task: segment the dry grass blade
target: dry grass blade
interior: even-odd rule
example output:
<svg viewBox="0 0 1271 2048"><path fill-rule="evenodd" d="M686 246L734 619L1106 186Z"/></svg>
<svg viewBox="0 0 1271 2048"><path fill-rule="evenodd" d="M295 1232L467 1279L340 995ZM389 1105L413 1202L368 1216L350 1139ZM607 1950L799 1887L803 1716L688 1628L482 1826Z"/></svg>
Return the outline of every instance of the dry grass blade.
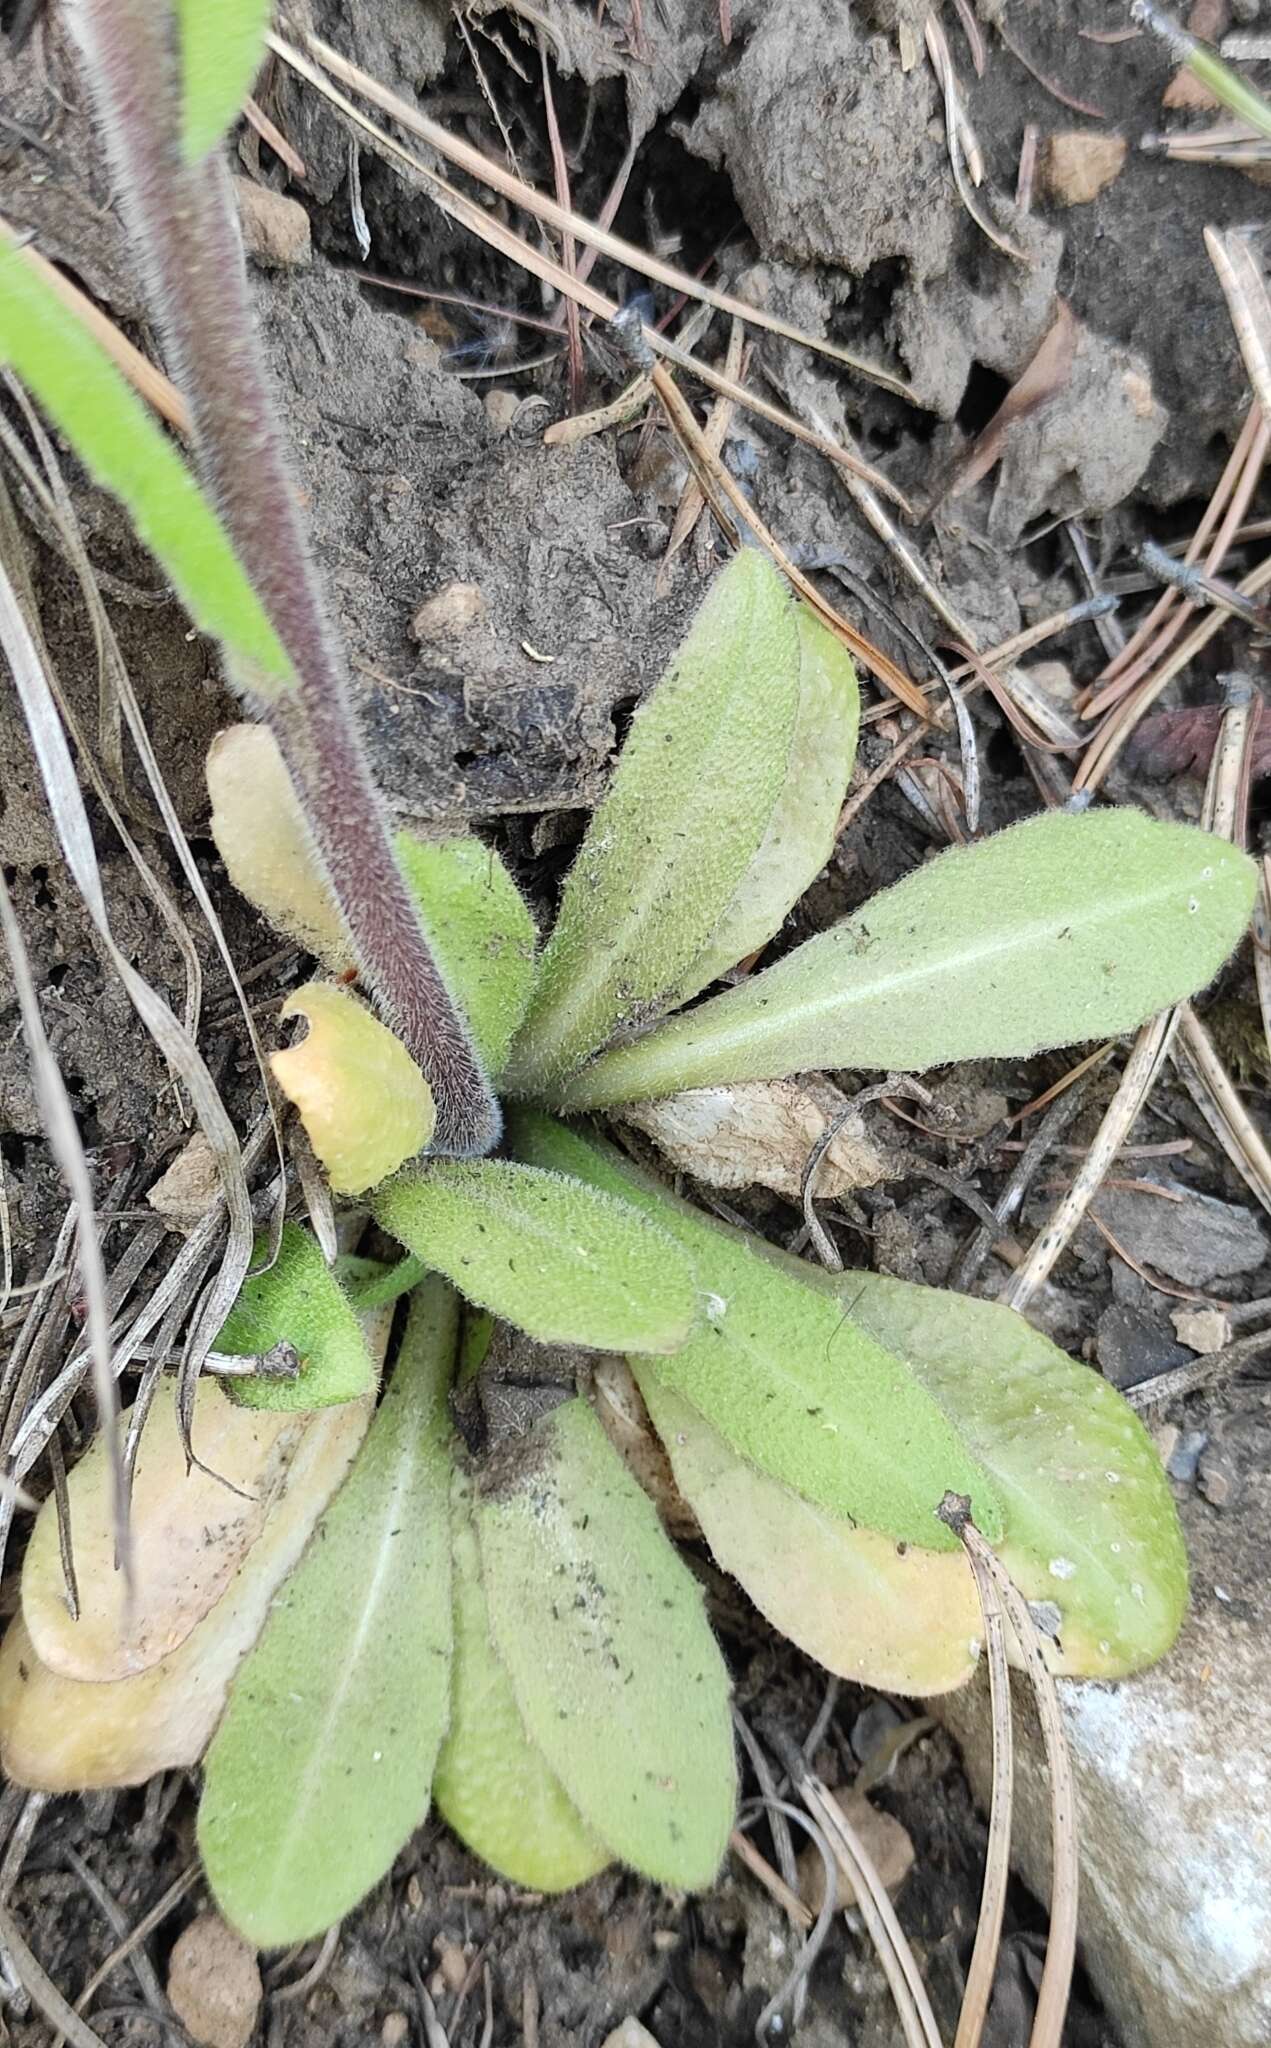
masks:
<svg viewBox="0 0 1271 2048"><path fill-rule="evenodd" d="M1188 1002L1179 1009L1179 1032L1171 1053L1177 1071L1234 1166L1264 1209L1271 1213L1271 1154L1239 1095L1204 1026Z"/></svg>
<svg viewBox="0 0 1271 2048"><path fill-rule="evenodd" d="M777 1814L803 1828L821 1857L824 1876L824 1895L821 1909L798 1953L794 1965L760 2013L753 2030L757 2048L769 2048L773 2023L793 2000L792 2030L799 2026L808 1978L833 1923L836 1909L837 1882L833 1855L824 1835L805 1811L782 1799L767 1794L756 1804L775 1818ZM741 1834L734 1834L733 1845L746 1844L738 1852L753 1870L758 1863L783 1893L789 1890L755 1853L755 1862L747 1852L751 1846ZM807 1927L812 1917L794 1894L785 1909L797 1923ZM808 1917L800 1924L795 1909Z"/></svg>
<svg viewBox="0 0 1271 2048"><path fill-rule="evenodd" d="M940 1511L943 1519L958 1516L955 1525L968 1552L977 1559L991 1580L1008 1619L1035 1696L1050 1779L1052 1844L1052 1874L1050 1924L1045 1963L1029 2048L1060 2048L1075 1958L1079 1880L1075 1795L1071 1759L1063 1727L1056 1686L1046 1662L1043 1643L1027 1604L997 1556L970 1519L969 1502L948 1495Z"/></svg>
<svg viewBox="0 0 1271 2048"><path fill-rule="evenodd" d="M568 171L556 110L546 40L540 30L539 45L544 106L557 200L563 212L571 213ZM571 293L563 300L568 347L568 373L571 412L577 412L582 402L584 374L578 303ZM561 250L564 269L575 281L578 275L577 246L571 230L561 230Z"/></svg>
<svg viewBox="0 0 1271 2048"><path fill-rule="evenodd" d="M975 1548L965 1542L965 1531L961 1531L984 1620L986 1655L989 1673L992 1746L992 1777L985 1868L976 1936L953 2048L979 2048L993 1990L1010 1869L1013 1802L1013 1728L1003 1609L994 1579Z"/></svg>
<svg viewBox="0 0 1271 2048"><path fill-rule="evenodd" d="M736 1828L730 1837L730 1849L763 1886L796 1926L805 1933L812 1927L814 1916L804 1902L760 1853L748 1836Z"/></svg>
<svg viewBox="0 0 1271 2048"><path fill-rule="evenodd" d="M1262 273L1244 233L1230 232L1224 235L1209 226L1204 231L1205 245L1223 291L1237 341L1254 391L1265 418L1271 419L1271 302Z"/></svg>
<svg viewBox="0 0 1271 2048"><path fill-rule="evenodd" d="M925 720L931 716L923 693L890 659L836 611L794 563L759 518L730 473L710 448L688 404L664 366L659 365L651 372L654 388L688 457L704 493L727 535L736 540L747 528L772 557L784 575L865 667L900 700ZM722 500L732 508L733 519Z"/></svg>
<svg viewBox="0 0 1271 2048"><path fill-rule="evenodd" d="M940 2035L912 1950L901 1928L889 1897L859 1835L793 1745L781 1744L782 1758L796 1787L826 1835L838 1865L853 1887L857 1906L878 1955L901 2021L907 2048L941 2048Z"/></svg>
<svg viewBox="0 0 1271 2048"><path fill-rule="evenodd" d="M1031 259L999 230L976 203L968 181L968 172L977 185L982 177L978 148L964 111L955 71L944 32L933 9L927 16L925 26L926 45L943 99L947 147L952 175L962 204L969 217L991 243L1005 255L1026 269L1031 268Z"/></svg>
<svg viewBox="0 0 1271 2048"><path fill-rule="evenodd" d="M0 1318L5 1313L13 1292L13 1272L11 1223L6 1170L2 1156L0 1156Z"/></svg>
<svg viewBox="0 0 1271 2048"><path fill-rule="evenodd" d="M69 868L107 954L141 1020L185 1086L216 1159L232 1227L223 1262L194 1334L195 1345L208 1349L238 1291L251 1260L254 1221L236 1133L200 1052L168 1007L124 955L114 939L87 814L42 653L10 577L0 563L0 637L15 680L53 821Z"/></svg>
<svg viewBox="0 0 1271 2048"><path fill-rule="evenodd" d="M1256 982L1264 1034L1269 1055L1271 1055L1271 855L1262 857L1259 872L1259 883L1254 906L1252 925Z"/></svg>
<svg viewBox="0 0 1271 2048"><path fill-rule="evenodd" d="M130 1956L169 1915L200 1878L201 1868L197 1861L190 1865L163 1893L92 1974L75 2003L76 2012L82 2014L88 2007L100 1986L118 1966ZM63 2031L52 2044L52 2048L60 2048L66 2037Z"/></svg>
<svg viewBox="0 0 1271 2048"><path fill-rule="evenodd" d="M692 531L705 505L704 494L695 474L691 472L684 485L658 572L655 589L658 596L665 593L675 560ZM722 396L717 396L703 431L704 444L718 461L721 456L734 410L733 402ZM740 321L734 320L731 326L724 365L725 375L736 382L742 374L744 342L744 330Z"/></svg>
<svg viewBox="0 0 1271 2048"><path fill-rule="evenodd" d="M1166 1011L1142 1027L1111 1103L1073 1182L1034 1241L1023 1264L1011 1275L999 1299L1022 1313L1047 1278L1082 1219L1141 1110L1157 1076L1177 1024L1177 1012Z"/></svg>
<svg viewBox="0 0 1271 2048"><path fill-rule="evenodd" d="M35 248L27 244L19 249L22 257L55 292L106 351L122 374L168 424L187 436L191 430L188 409L174 386L121 332L95 304ZM0 217L0 235L16 243L20 239L7 221Z"/></svg>
<svg viewBox="0 0 1271 2048"><path fill-rule="evenodd" d="M674 290L823 355L912 402L912 394L902 380L829 341L810 337L772 314L712 288L644 250L553 201L503 169L501 165L421 113L314 34L301 33L304 49L335 79L376 106L458 168L562 234L567 233L623 265ZM296 61L301 52L272 33L268 45L285 62L309 75Z"/></svg>
<svg viewBox="0 0 1271 2048"><path fill-rule="evenodd" d="M102 2038L79 2016L57 1989L20 1933L7 1908L0 1905L0 1941L13 1963L22 1986L45 2019L75 2048L106 2048Z"/></svg>

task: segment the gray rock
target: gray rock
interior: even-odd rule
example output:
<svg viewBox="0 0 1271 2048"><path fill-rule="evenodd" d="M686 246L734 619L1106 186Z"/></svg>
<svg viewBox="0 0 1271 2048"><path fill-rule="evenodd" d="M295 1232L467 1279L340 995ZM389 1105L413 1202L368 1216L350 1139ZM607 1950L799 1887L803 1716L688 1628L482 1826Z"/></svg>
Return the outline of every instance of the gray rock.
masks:
<svg viewBox="0 0 1271 2048"><path fill-rule="evenodd" d="M1219 1279L1254 1271L1266 1260L1271 1249L1265 1232L1249 1209L1201 1194L1172 1181L1165 1181L1162 1196L1129 1189L1103 1189L1096 1198L1093 1210L1137 1262L1185 1285L1200 1287Z"/></svg>
<svg viewBox="0 0 1271 2048"><path fill-rule="evenodd" d="M1271 1717L1271 1666L1266 1651L1271 1605L1263 1558L1263 1520L1271 1498L1271 1473L1247 1484L1233 1509L1220 1519L1194 1494L1182 1506L1193 1576L1193 1608L1176 1648L1161 1665L1117 1686L1070 1682L1060 1686L1063 1713L1074 1760L1082 1866L1078 1932L1083 1960L1128 2048L1265 2048L1271 2037L1271 1777L1265 1732ZM1014 1859L1028 1884L1045 1898L1049 1871L1048 1786L1039 1732L1017 1684ZM986 1798L989 1779L988 1687L978 1685L935 1706L960 1742L977 1795Z"/></svg>
<svg viewBox="0 0 1271 2048"><path fill-rule="evenodd" d="M1118 1388L1124 1390L1171 1368L1188 1362L1191 1355L1152 1317L1120 1304L1114 1304L1103 1311L1099 1319L1096 1342L1098 1361L1105 1377Z"/></svg>

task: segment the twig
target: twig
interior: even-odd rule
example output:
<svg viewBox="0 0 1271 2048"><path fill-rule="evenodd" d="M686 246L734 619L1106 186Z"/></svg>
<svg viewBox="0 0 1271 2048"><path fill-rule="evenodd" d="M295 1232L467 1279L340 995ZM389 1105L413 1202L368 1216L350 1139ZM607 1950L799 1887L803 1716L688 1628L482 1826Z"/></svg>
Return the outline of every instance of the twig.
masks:
<svg viewBox="0 0 1271 2048"><path fill-rule="evenodd" d="M1042 1161L1055 1148L1082 1108L1090 1081L1083 1076L1070 1089L1053 1101L1037 1130L1029 1140L994 1207L994 1214L1002 1230L1019 1211ZM957 1292L969 1293L999 1232L982 1225L973 1235L947 1284Z"/></svg>
<svg viewBox="0 0 1271 2048"><path fill-rule="evenodd" d="M1134 1408L1141 1412L1199 1390L1212 1387L1234 1377L1271 1349L1271 1328L1240 1338L1214 1352L1204 1354L1183 1365L1168 1370L1141 1382L1127 1390L1126 1398Z"/></svg>
<svg viewBox="0 0 1271 2048"><path fill-rule="evenodd" d="M953 2048L978 2048L994 1985L1009 1875L1013 1812L1013 1725L1003 1610L993 1577L975 1547L966 1544L963 1538L983 1617L990 1692L992 1775L984 1875L975 1941Z"/></svg>

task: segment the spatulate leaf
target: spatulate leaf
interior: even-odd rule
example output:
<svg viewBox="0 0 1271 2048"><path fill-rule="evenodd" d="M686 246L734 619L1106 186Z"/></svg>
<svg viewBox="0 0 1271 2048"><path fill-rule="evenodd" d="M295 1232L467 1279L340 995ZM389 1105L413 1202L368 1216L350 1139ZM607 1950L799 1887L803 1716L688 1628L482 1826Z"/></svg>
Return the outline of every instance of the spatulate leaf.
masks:
<svg viewBox="0 0 1271 2048"><path fill-rule="evenodd" d="M691 1403L739 1456L829 1512L867 1525L893 1540L952 1550L955 1540L935 1514L946 1489L971 1495L978 1523L992 1539L1002 1531L1000 1507L989 1475L908 1365L843 1314L841 1307L765 1257L756 1240L716 1230L685 1205L668 1202L652 1184L641 1185L586 1141L532 1112L521 1112L512 1126L519 1154L629 1198L678 1239L693 1261L706 1309L702 1325L675 1354L650 1363L661 1383Z"/></svg>
<svg viewBox="0 0 1271 2048"><path fill-rule="evenodd" d="M414 1299L395 1372L353 1471L328 1511L313 1544L276 1603L262 1637L235 1680L225 1717L208 1754L197 1838L211 1887L224 1917L259 1947L279 1946L318 1935L348 1912L382 1876L426 1813L433 1770L448 1714L451 1631L448 1423L445 1400L457 1333L457 1304L443 1282L424 1282Z"/></svg>
<svg viewBox="0 0 1271 2048"><path fill-rule="evenodd" d="M170 1654L131 1678L86 1683L57 1674L39 1660L21 1616L15 1617L0 1648L0 1766L15 1783L55 1793L141 1784L163 1770L190 1768L200 1760L222 1712L230 1679L260 1633L276 1590L297 1562L321 1513L344 1477L366 1431L374 1404L370 1397L303 1419L303 1431L279 1491L272 1496L263 1527L221 1595Z"/></svg>
<svg viewBox="0 0 1271 2048"><path fill-rule="evenodd" d="M557 923L542 959L536 992L513 1052L507 1082L513 1093L533 1093L570 1071L622 1027L651 1019L676 999L690 968L707 950L766 834L785 787L799 701L799 639L789 587L758 549L743 549L719 575L668 672L636 714L608 792L596 812L566 885Z"/></svg>
<svg viewBox="0 0 1271 2048"><path fill-rule="evenodd" d="M521 1446L519 1470L505 1471L476 1496L475 1518L494 1649L509 1675L524 1728L584 1820L621 1860L658 1882L690 1889L707 1887L717 1874L731 1829L736 1793L727 1673L708 1626L699 1588L665 1537L649 1502L627 1473L585 1403L573 1398L541 1420Z"/></svg>
<svg viewBox="0 0 1271 2048"><path fill-rule="evenodd" d="M321 865L293 783L273 733L264 725L240 723L217 732L208 750L204 773L212 806L211 832L233 884L275 928L321 960L333 973L344 973L356 965L352 938Z"/></svg>
<svg viewBox="0 0 1271 2048"><path fill-rule="evenodd" d="M219 520L183 461L95 340L12 243L0 233L0 360L13 370L66 437L94 478L120 500L139 536L161 564L197 626L221 639L247 685L265 699L294 686L294 672Z"/></svg>
<svg viewBox="0 0 1271 2048"><path fill-rule="evenodd" d="M161 1387L142 1428L129 1509L135 1570L132 1596L117 1566L109 1446L100 1434L71 1473L67 1493L80 1614L72 1616L66 1595L55 1500L50 1496L39 1512L22 1569L22 1612L36 1655L53 1671L70 1678L102 1682L130 1677L174 1652L224 1591L264 1527L306 1424L300 1415L257 1414L233 1404L215 1381L204 1378L196 1388L190 1439L198 1462L190 1465L174 1401ZM120 1422L127 1428L133 1411L125 1410Z"/></svg>
<svg viewBox="0 0 1271 2048"><path fill-rule="evenodd" d="M971 1573L962 1556L898 1544L873 1530L835 1518L739 1458L691 1405L664 1387L647 1364L637 1363L637 1378L655 1426L665 1445L677 1485L697 1516L716 1560L742 1587L773 1627L829 1670L853 1683L912 1696L926 1696L954 1689L973 1674L982 1622Z"/></svg>
<svg viewBox="0 0 1271 2048"><path fill-rule="evenodd" d="M557 1893L584 1882L611 1860L607 1847L588 1829L525 1730L510 1679L493 1646L468 1487L457 1482L452 1494L454 1641L450 1724L438 1758L433 1790L438 1810L469 1847L503 1876L534 1891Z"/></svg>
<svg viewBox="0 0 1271 2048"><path fill-rule="evenodd" d="M780 929L782 922L832 856L837 822L852 774L859 722L859 694L854 665L844 645L802 602L794 606L799 665L798 705L784 785L761 841L721 921L678 989L676 1002L684 1002L763 945Z"/></svg>
<svg viewBox="0 0 1271 2048"><path fill-rule="evenodd" d="M385 1179L407 1160L422 1152L432 1136L436 1118L434 1099L420 1069L397 1037L353 993L334 985L314 982L292 993L281 1008L281 1019L303 1016L309 1027L301 1042L271 1056L270 1067L281 1089L299 1111L309 1142L335 1193L358 1196Z"/></svg>
<svg viewBox="0 0 1271 2048"><path fill-rule="evenodd" d="M1247 924L1255 881L1252 863L1228 843L1189 827L1162 823L1127 809L1043 816L938 858L871 900L863 910L797 948L785 960L643 1038L602 1056L558 1091L562 1106L577 1109L664 1095L681 1089L828 1068L921 1070L965 1059L1033 1053L1041 1048L1121 1033L1206 984L1238 942Z"/></svg>
<svg viewBox="0 0 1271 2048"><path fill-rule="evenodd" d="M1154 1444L1128 1404L1095 1370L1070 1358L1014 1311L993 1303L863 1273L832 1277L807 1269L813 1285L839 1301L846 1313L910 1363L918 1380L949 1416L992 1477L1006 1520L998 1551L1026 1598L1058 1607L1061 1622L1053 1668L1069 1675L1114 1679L1151 1663L1170 1647L1182 1622L1187 1600L1187 1558L1170 1488Z"/></svg>
<svg viewBox="0 0 1271 2048"><path fill-rule="evenodd" d="M240 111L264 56L264 39L272 11L270 0L175 0L180 43L183 99L183 145L187 159L198 159L214 148Z"/></svg>
<svg viewBox="0 0 1271 2048"><path fill-rule="evenodd" d="M357 1316L310 1233L287 1222L275 1264L248 1279L217 1338L215 1349L236 1356L259 1356L285 1341L299 1353L300 1371L294 1380L249 1376L232 1381L232 1399L251 1408L306 1411L357 1398L374 1389L375 1369ZM255 1246L258 1263L267 1256L267 1236L262 1233Z"/></svg>
<svg viewBox="0 0 1271 2048"><path fill-rule="evenodd" d="M676 1243L623 1200L555 1174L504 1161L442 1162L404 1171L374 1195L372 1209L378 1223L435 1270L443 1272L470 1300L539 1340L609 1349L669 1350L686 1341L698 1310L690 1262Z"/></svg>
<svg viewBox="0 0 1271 2048"><path fill-rule="evenodd" d="M489 1072L497 1080L531 997L536 973L536 935L529 909L495 849L472 837L427 842L403 830L395 838L397 854L420 911L433 953L452 991L461 1002L478 1049Z"/></svg>

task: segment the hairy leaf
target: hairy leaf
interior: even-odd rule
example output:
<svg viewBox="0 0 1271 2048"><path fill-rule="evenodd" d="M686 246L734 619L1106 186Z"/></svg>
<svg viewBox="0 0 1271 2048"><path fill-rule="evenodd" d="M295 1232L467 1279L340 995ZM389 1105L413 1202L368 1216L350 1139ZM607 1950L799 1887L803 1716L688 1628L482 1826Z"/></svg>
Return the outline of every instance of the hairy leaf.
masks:
<svg viewBox="0 0 1271 2048"><path fill-rule="evenodd" d="M687 1339L698 1308L689 1260L669 1236L648 1224L627 1202L552 1173L503 1161L439 1162L424 1169L407 1169L375 1194L371 1207L378 1223L434 1269L443 1272L472 1301L540 1340L608 1349L672 1350Z"/></svg>
<svg viewBox="0 0 1271 2048"><path fill-rule="evenodd" d="M276 1603L264 1633L235 1680L225 1717L208 1754L198 1826L199 1847L217 1905L230 1923L257 1946L272 1947L309 1939L343 1918L381 1877L427 1811L433 1769L448 1715L451 1626L446 1393L456 1342L457 1304L444 1283L432 1279L416 1292L396 1369L354 1469L328 1511L313 1543Z"/></svg>
<svg viewBox="0 0 1271 2048"><path fill-rule="evenodd" d="M859 718L859 694L854 665L843 643L801 602L794 607L799 659L798 707L784 786L761 842L719 925L678 989L676 1002L684 1002L767 942L828 861L834 848L837 821L849 784L855 756Z"/></svg>
<svg viewBox="0 0 1271 2048"><path fill-rule="evenodd" d="M198 159L215 147L239 112L264 57L264 39L271 15L271 0L175 0L181 53L183 104L183 148L188 159Z"/></svg>
<svg viewBox="0 0 1271 2048"><path fill-rule="evenodd" d="M469 1847L504 1877L531 1890L556 1893L582 1883L610 1861L610 1850L588 1829L525 1731L510 1679L493 1646L468 1489L457 1484L452 1494L454 1641L450 1724L438 1758L433 1790L438 1810Z"/></svg>
<svg viewBox="0 0 1271 2048"><path fill-rule="evenodd" d="M259 1534L221 1595L171 1654L133 1678L88 1683L60 1676L40 1662L20 1614L10 1625L0 1652L0 1768L16 1783L56 1793L141 1784L161 1770L190 1768L200 1759L223 1710L229 1681L261 1630L275 1592L297 1562L324 1508L346 1473L369 1424L375 1401L370 1397L310 1417Z"/></svg>
<svg viewBox="0 0 1271 2048"><path fill-rule="evenodd" d="M731 1830L736 1792L727 1674L706 1619L700 1590L662 1532L653 1508L623 1467L585 1403L573 1398L542 1419L520 1448L519 1470L502 1472L475 1501L477 1534L495 1651L508 1672L524 1727L584 1820L618 1857L657 1882L694 1890L713 1882Z"/></svg>
<svg viewBox="0 0 1271 2048"><path fill-rule="evenodd" d="M0 361L11 367L65 436L94 478L121 501L140 538L161 564L198 627L220 639L257 694L267 699L294 685L292 668L219 520L180 457L101 348L10 241L0 235Z"/></svg>
<svg viewBox="0 0 1271 2048"><path fill-rule="evenodd" d="M310 1026L302 1042L271 1056L270 1068L283 1092L297 1108L314 1152L337 1194L360 1195L386 1178L408 1159L417 1156L429 1142L437 1119L432 1094L419 1069L399 1039L350 991L330 984L311 983L289 995L280 1013L284 1020L300 1014Z"/></svg>
<svg viewBox="0 0 1271 2048"><path fill-rule="evenodd" d="M428 842L403 831L394 838L398 857L420 911L435 956L453 992L460 998L479 1052L493 1077L498 1078L532 995L536 971L536 934L529 910L496 850L473 837Z"/></svg>
<svg viewBox="0 0 1271 2048"><path fill-rule="evenodd" d="M789 588L765 555L747 547L718 575L668 673L637 712L608 792L597 809L565 889L556 926L543 955L537 988L509 1066L509 1085L513 1093L534 1093L568 1073L620 1029L655 1017L674 999L730 908L783 796L799 701L800 642Z"/></svg>
<svg viewBox="0 0 1271 2048"><path fill-rule="evenodd" d="M697 1515L716 1560L742 1587L773 1626L827 1669L855 1684L923 1697L955 1689L972 1674L983 1624L971 1572L962 1556L897 1544L878 1532L832 1516L739 1458L690 1404L664 1386L646 1363L636 1362L637 1380L668 1454L678 1487Z"/></svg>
<svg viewBox="0 0 1271 2048"><path fill-rule="evenodd" d="M338 975L356 966L352 939L321 865L294 786L273 733L261 724L240 723L216 733L208 750L204 773L212 804L211 833L232 882L279 932L294 940Z"/></svg>
<svg viewBox="0 0 1271 2048"><path fill-rule="evenodd" d="M414 1288L423 1278L427 1270L424 1262L408 1255L391 1265L369 1258L356 1255L344 1255L336 1260L335 1271L358 1314L390 1306Z"/></svg>
<svg viewBox="0 0 1271 2048"><path fill-rule="evenodd" d="M1067 1356L1014 1311L992 1303L860 1272L834 1276L703 1217L646 1176L636 1174L610 1147L588 1142L532 1111L517 1115L515 1137L521 1154L627 1195L691 1249L703 1289L710 1289L722 1249L750 1246L751 1255L834 1305L846 1329L866 1333L902 1364L916 1387L939 1406L988 1479L1001 1519L989 1530L974 1486L955 1487L972 1495L974 1514L1029 1599L1056 1603L1063 1623L1054 1668L1071 1675L1112 1678L1142 1667L1164 1653L1177 1634L1186 1600L1186 1557L1169 1488L1150 1438L1120 1395L1094 1371ZM726 1437L725 1422L709 1412L706 1418ZM662 1361L651 1362L665 1384Z"/></svg>
<svg viewBox="0 0 1271 2048"><path fill-rule="evenodd" d="M644 1038L605 1055L558 1091L563 1107L593 1107L722 1082L775 1077L813 1068L921 1069L966 1059L1034 1053L1038 1048L1121 1033L1206 984L1241 938L1251 909L1255 871L1247 857L1219 838L1126 809L1075 815L1054 812L943 854L777 964Z"/></svg>
<svg viewBox="0 0 1271 2048"><path fill-rule="evenodd" d="M639 1184L585 1141L531 1112L519 1114L513 1129L519 1153L635 1202L690 1253L706 1305L705 1323L674 1355L650 1362L661 1383L691 1403L740 1456L830 1513L866 1524L891 1538L938 1550L952 1549L956 1540L936 1516L946 1489L971 1495L977 1521L991 1540L1001 1532L1001 1508L989 1475L909 1366L845 1316L840 1305L767 1259L756 1240L719 1231L684 1205L668 1202L651 1184Z"/></svg>
<svg viewBox="0 0 1271 2048"><path fill-rule="evenodd" d="M304 1411L352 1400L372 1390L376 1371L355 1312L310 1233L287 1222L275 1264L247 1280L216 1341L215 1349L236 1356L261 1355L280 1343L290 1344L299 1355L300 1371L294 1380L248 1376L232 1382L233 1400L252 1408ZM263 1232L256 1242L256 1259L261 1262L267 1254L268 1237Z"/></svg>
<svg viewBox="0 0 1271 2048"><path fill-rule="evenodd" d="M68 1487L70 1526L80 1611L73 1617L66 1596L55 1501L51 1495L40 1509L22 1568L22 1614L38 1658L54 1672L88 1682L127 1678L170 1655L219 1598L266 1522L304 1429L304 1417L284 1414L257 1414L234 1405L215 1381L203 1378L196 1388L191 1438L198 1464L189 1465L175 1402L160 1389L142 1429L130 1509L135 1581L131 1599L117 1560L108 1443L100 1433L71 1473Z"/></svg>
<svg viewBox="0 0 1271 2048"><path fill-rule="evenodd" d="M1005 1517L1005 1536L995 1545L1019 1587L1031 1601L1054 1603L1061 1615L1056 1670L1090 1678L1115 1678L1146 1666L1165 1653L1178 1634L1188 1598L1186 1554L1170 1487L1152 1440L1124 1399L1095 1371L1067 1356L1016 1312L997 1304L862 1273L829 1277L806 1268L813 1284L907 1361L921 1384L944 1409L992 1477Z"/></svg>

